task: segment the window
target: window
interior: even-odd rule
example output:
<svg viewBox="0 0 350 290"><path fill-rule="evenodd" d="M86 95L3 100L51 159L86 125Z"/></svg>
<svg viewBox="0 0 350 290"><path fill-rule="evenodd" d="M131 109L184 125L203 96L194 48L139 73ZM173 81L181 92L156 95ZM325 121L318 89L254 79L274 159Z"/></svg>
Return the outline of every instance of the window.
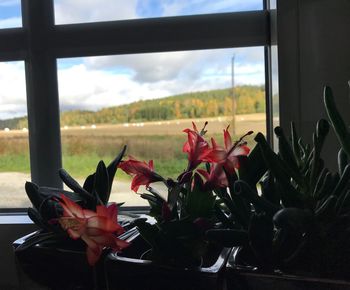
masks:
<svg viewBox="0 0 350 290"><path fill-rule="evenodd" d="M55 0L55 20L56 24L65 24L104 21L161 17L176 16L192 15L229 12L263 10L263 4L262 0L247 0L243 1L235 0L218 0L214 1L210 0L134 0L130 1L116 0L73 1L67 0Z"/></svg>
<svg viewBox="0 0 350 290"><path fill-rule="evenodd" d="M72 1L38 1L22 0L23 27L12 30L0 30L0 61L24 60L25 66L30 155L31 176L33 181L41 185L62 187L56 171L62 166L61 159L63 151L63 166L70 171L69 154L70 131L63 121L68 110L77 109L99 110L105 107L106 88L113 88L107 93L118 93L118 98L111 99L110 105L121 105L119 96L127 96L131 90L142 92L143 101L155 97L164 97L191 92L230 88L232 84L232 74L229 69L234 58L234 82L237 92L240 85L245 84L262 85L260 93L264 91L264 66L263 47L269 43L268 12L262 9L262 1L241 1L245 6L230 6L212 8L206 11L201 9L173 10L178 12L152 11L152 7L158 7L156 1L149 1L150 6L133 6L135 17L126 16L130 20L72 25L67 24L51 27L54 22L54 3L57 23L69 23L112 20L107 16L90 16L86 19L70 20L62 20L59 10L64 8L64 3L71 5ZM143 59L160 62L160 66L150 71L148 67L144 67ZM174 69L185 76L172 84L169 79ZM214 1L185 1L189 8L199 4L213 5ZM186 77L197 74L202 76L192 83L185 83ZM86 7L95 1L73 1L82 7ZM85 98L87 93L91 94L90 88L98 96L98 100ZM132 121L131 117L123 124L145 123L138 120ZM97 152L96 157L102 157L107 162L110 157ZM161 122L153 116L145 121L154 122ZM264 111L264 105L254 103L258 109ZM215 5L225 4L230 1L215 1ZM178 60L186 60L187 69ZM101 83L97 86L92 82L100 79ZM60 131L59 119L61 116L63 125ZM245 78L250 77L250 81L243 81L242 71ZM141 84L135 81L143 78L145 82ZM140 153L140 158L147 158L146 154ZM166 17L164 16L189 15L190 16ZM141 101L130 97L129 101ZM125 90L122 95L120 83ZM14 3L7 0L0 3ZM208 15L198 15L204 13L215 13ZM166 5L174 2L161 2ZM264 122L265 115L259 122ZM238 10L246 12L232 12ZM26 104L23 97L22 104Z"/></svg>
<svg viewBox="0 0 350 290"><path fill-rule="evenodd" d="M29 202L23 194L23 190L25 182L30 179L30 170L28 136L28 128L27 121L25 117L27 115L25 85L24 66L23 62L0 62L0 155L0 196L2 197L0 201L0 207L4 208L22 207L28 206Z"/></svg>
<svg viewBox="0 0 350 290"><path fill-rule="evenodd" d="M140 160L153 160L157 172L165 177L175 178L187 167L187 157L181 150L187 136L181 130L191 127L192 119L201 127L208 120L208 135L215 136L222 143L222 130L232 122L233 92L237 102L235 131L236 135L242 135L250 130L266 132L265 111L265 88L264 51L263 47L185 51L63 59L58 59L58 67L63 167L82 183L84 178L94 170L99 160L110 162L124 145L128 145L128 154ZM148 204L130 190L131 179L119 170L110 199L131 206Z"/></svg>
<svg viewBox="0 0 350 290"><path fill-rule="evenodd" d="M22 26L21 11L20 0L1 0L0 3L0 29L5 28L9 28L20 27Z"/></svg>

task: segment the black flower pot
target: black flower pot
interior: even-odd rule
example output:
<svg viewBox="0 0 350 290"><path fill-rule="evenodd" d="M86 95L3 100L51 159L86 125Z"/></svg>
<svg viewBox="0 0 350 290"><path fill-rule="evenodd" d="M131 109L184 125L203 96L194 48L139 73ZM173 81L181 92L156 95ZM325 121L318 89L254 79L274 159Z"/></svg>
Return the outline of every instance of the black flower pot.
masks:
<svg viewBox="0 0 350 290"><path fill-rule="evenodd" d="M21 289L40 289L40 285L50 289L69 290L77 289L81 290L104 289L104 278L100 279L101 266L103 263L99 262L94 267L88 266L85 249L85 244L80 240L75 241L65 238L51 240L49 239L44 242L40 242L30 247L22 247L28 238L29 240L42 232L35 232L17 240L13 244L17 268L18 270Z"/></svg>
<svg viewBox="0 0 350 290"><path fill-rule="evenodd" d="M213 249L208 257L204 259L201 266L187 267L161 265L155 262L142 258L149 252L150 247L137 232L131 239L131 246L124 250L123 253L112 253L108 254L105 260L105 265L106 277L109 290L132 290L136 289L151 290L185 290L206 289L214 290L223 289L225 264L231 249L227 248Z"/></svg>
<svg viewBox="0 0 350 290"><path fill-rule="evenodd" d="M281 290L279 289L287 290L341 290L350 289L350 282L341 280L316 278L304 276L290 275L285 274L280 271L263 271L254 266L252 266L239 255L242 248L234 248L230 255L226 265L227 290Z"/></svg>

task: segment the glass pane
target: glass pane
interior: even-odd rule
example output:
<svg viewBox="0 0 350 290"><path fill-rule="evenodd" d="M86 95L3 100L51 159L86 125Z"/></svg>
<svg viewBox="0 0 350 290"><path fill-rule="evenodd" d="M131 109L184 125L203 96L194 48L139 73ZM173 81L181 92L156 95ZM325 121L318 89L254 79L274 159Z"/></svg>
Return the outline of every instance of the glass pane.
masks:
<svg viewBox="0 0 350 290"><path fill-rule="evenodd" d="M0 0L0 29L5 28L9 28L20 27L22 26L21 9L20 0Z"/></svg>
<svg viewBox="0 0 350 290"><path fill-rule="evenodd" d="M229 12L257 10L263 9L262 0L208 0L132 0L128 1L120 0L98 0L82 1L60 0L55 0L55 12L56 24L76 23L130 19L146 18L172 16L203 14Z"/></svg>
<svg viewBox="0 0 350 290"><path fill-rule="evenodd" d="M30 172L27 121L26 98L25 87L24 62L0 62L0 145L0 196L3 196L0 200L0 207L14 208L19 207L25 207L29 206L29 201L25 193L24 186L26 181L30 180Z"/></svg>
<svg viewBox="0 0 350 290"><path fill-rule="evenodd" d="M233 92L237 102L236 132L239 136L250 130L265 132L264 58L264 50L261 46L255 48L227 49L157 53L72 59L62 59L58 61L63 154L63 167L82 183L85 177L94 171L98 161L102 158L107 164L115 157L124 144L128 145L128 154L145 161L154 160L155 170L164 177L176 178L187 166L187 157L182 151L182 147L187 138L182 129L192 127L191 121L195 121L200 127L208 120L208 137L213 136L222 144L222 131L232 122L232 100ZM119 170L111 199L129 205L147 205L142 199L130 190L130 178Z"/></svg>

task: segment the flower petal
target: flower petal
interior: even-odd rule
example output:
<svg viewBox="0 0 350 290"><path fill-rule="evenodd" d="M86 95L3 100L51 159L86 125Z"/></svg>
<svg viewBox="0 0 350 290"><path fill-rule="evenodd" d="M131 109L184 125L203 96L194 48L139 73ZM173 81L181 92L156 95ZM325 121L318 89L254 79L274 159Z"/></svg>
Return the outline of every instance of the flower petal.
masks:
<svg viewBox="0 0 350 290"><path fill-rule="evenodd" d="M230 150L230 149L232 146L232 139L228 130L229 127L227 127L224 131L224 141L226 150Z"/></svg>
<svg viewBox="0 0 350 290"><path fill-rule="evenodd" d="M74 202L63 194L61 194L60 197L62 201L63 202L59 202L59 203L62 207L64 211L63 215L66 216L76 217L83 218L84 216L82 208L76 203Z"/></svg>
<svg viewBox="0 0 350 290"><path fill-rule="evenodd" d="M101 247L93 248L87 247L86 251L87 255L87 259L90 266L94 266L99 259L102 252L102 248Z"/></svg>
<svg viewBox="0 0 350 290"><path fill-rule="evenodd" d="M202 156L202 160L208 162L221 163L225 161L227 154L226 150L222 148L218 147L215 149L208 150L204 153L206 154Z"/></svg>
<svg viewBox="0 0 350 290"><path fill-rule="evenodd" d="M119 225L115 222L108 218L101 216L95 216L88 219L87 218L87 222L86 227L89 229L94 228L105 231L110 232L115 232L119 230L121 226Z"/></svg>
<svg viewBox="0 0 350 290"><path fill-rule="evenodd" d="M209 180L210 176L208 172L206 170L202 169L197 169L198 172L207 180Z"/></svg>
<svg viewBox="0 0 350 290"><path fill-rule="evenodd" d="M235 156L245 155L245 156L249 154L250 150L248 146L244 145L240 146L238 146L234 149L232 154Z"/></svg>
<svg viewBox="0 0 350 290"><path fill-rule="evenodd" d="M149 185L151 183L149 177L144 175L135 175L133 179L131 185L131 189L135 192L137 192L139 188L140 185Z"/></svg>

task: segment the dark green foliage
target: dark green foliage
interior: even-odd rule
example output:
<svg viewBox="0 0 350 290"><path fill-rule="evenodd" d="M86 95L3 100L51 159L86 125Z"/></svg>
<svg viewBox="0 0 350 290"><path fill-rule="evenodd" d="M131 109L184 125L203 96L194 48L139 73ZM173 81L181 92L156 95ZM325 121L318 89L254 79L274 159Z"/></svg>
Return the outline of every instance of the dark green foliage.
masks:
<svg viewBox="0 0 350 290"><path fill-rule="evenodd" d="M59 203L61 193L84 208L92 210L96 210L96 205L107 205L112 186L112 182L116 172L119 163L125 153L126 147L124 147L115 159L106 167L103 161L100 161L94 174L88 176L84 184L84 187L81 187L76 180L72 177L63 169L59 169L59 174L62 180L73 192L63 190L58 188L40 187L31 182L27 182L25 186L26 192L34 208L28 208L28 214L35 224L44 230L62 233L61 228L56 224L51 222L62 215L62 209Z"/></svg>
<svg viewBox="0 0 350 290"><path fill-rule="evenodd" d="M224 246L228 247L243 246L248 246L249 242L249 239L248 232L244 230L234 229L211 229L206 232L206 237L210 240L216 242L218 242Z"/></svg>
<svg viewBox="0 0 350 290"><path fill-rule="evenodd" d="M306 144L299 138L293 122L289 139L281 127L275 127L275 133L279 142L279 150L278 155L274 152L262 134L258 133L255 138L257 145L247 158L241 158L241 166L238 176L230 181L230 197L236 196L243 197L243 200L227 200L222 196L223 203L226 207L223 212L217 211L217 216L225 229L208 232L208 237L219 240L226 245L230 244L234 246L240 245L246 248L242 253L253 252L254 260L248 254L247 259L253 261L258 266L267 270L279 269L294 273L308 273L314 276L347 278L349 274L348 263L350 256L349 246L350 242L350 166L349 162L350 152L350 134L335 105L330 88L326 87L324 98L328 116L342 146L338 155L338 172L332 172L326 167L322 158L322 149L330 128L328 121L322 119L317 123L311 146ZM254 171L254 164L247 161L258 152L261 154L256 159L259 174L254 178L249 177ZM261 195L259 195L255 185L258 181L261 186ZM226 226L230 220L234 226Z"/></svg>
<svg viewBox="0 0 350 290"><path fill-rule="evenodd" d="M333 95L331 88L326 86L324 89L324 100L326 111L334 129L337 136L342 146L342 148L345 152L347 155L349 159L350 157L350 135L346 125L337 108L334 100Z"/></svg>
<svg viewBox="0 0 350 290"><path fill-rule="evenodd" d="M211 218L213 214L213 209L215 201L215 197L211 191L212 190L206 190L200 182L196 182L191 190L187 191L185 203L185 209L188 216L194 219L198 217L205 218Z"/></svg>
<svg viewBox="0 0 350 290"><path fill-rule="evenodd" d="M213 226L215 201L215 197L212 191L204 188L202 178L196 174L184 182L168 180L164 183L168 186L168 193L166 201L157 191L150 187L146 189L150 192L141 194L141 197L147 200L150 205L150 213L156 220L156 224L150 224L143 220L134 222L141 235L151 246L150 258L155 261L166 264L195 266L198 265L207 252L210 243L205 237L205 231ZM194 186L191 186L193 180L195 180Z"/></svg>

